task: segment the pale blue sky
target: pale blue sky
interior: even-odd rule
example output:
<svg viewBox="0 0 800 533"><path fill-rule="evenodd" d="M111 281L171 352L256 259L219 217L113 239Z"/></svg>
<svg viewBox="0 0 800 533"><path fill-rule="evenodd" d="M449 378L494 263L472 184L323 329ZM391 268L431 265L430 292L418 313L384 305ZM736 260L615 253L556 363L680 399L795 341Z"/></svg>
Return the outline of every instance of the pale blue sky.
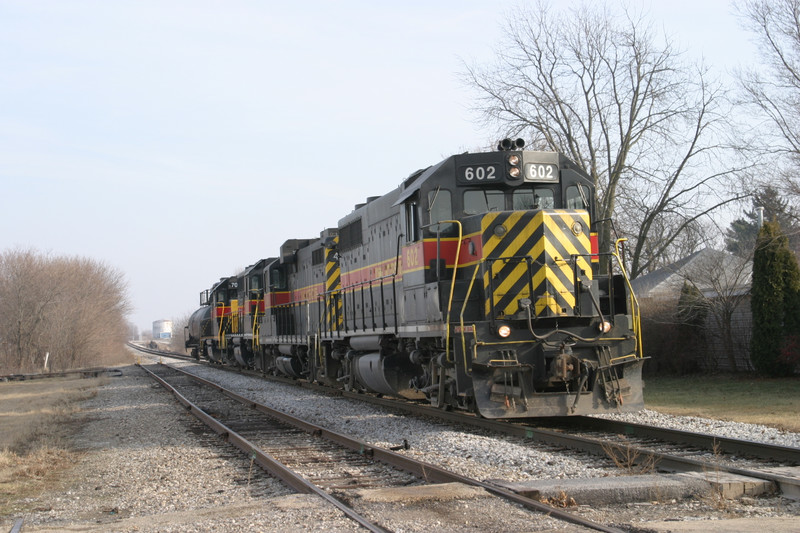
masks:
<svg viewBox="0 0 800 533"><path fill-rule="evenodd" d="M134 324L145 330L155 320L180 316L195 309L200 291L258 259L275 255L286 238L315 238L367 197L387 193L413 171L452 153L485 146L495 140L491 131L481 131L469 109L475 96L457 80L462 60L488 61L500 39L503 19L521 2L506 0L303 1L159 1L0 0L0 251L17 246L54 254L89 256L124 271L129 282ZM701 54L719 72L752 60L748 35L739 29L727 0L643 2L656 22L691 54Z"/></svg>

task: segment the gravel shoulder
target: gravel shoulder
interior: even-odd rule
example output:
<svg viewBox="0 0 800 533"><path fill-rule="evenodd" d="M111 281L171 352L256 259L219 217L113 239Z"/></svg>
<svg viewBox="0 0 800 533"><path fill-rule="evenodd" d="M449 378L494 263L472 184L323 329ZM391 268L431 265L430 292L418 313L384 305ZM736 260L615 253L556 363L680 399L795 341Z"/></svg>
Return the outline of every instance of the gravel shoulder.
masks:
<svg viewBox="0 0 800 533"><path fill-rule="evenodd" d="M17 518L25 518L24 531L355 531L359 528L316 497L294 494L255 467L201 425L136 366L123 367L123 375L97 383L97 394L81 402L81 410L72 415L74 465L49 479L39 493L15 502L8 515L0 517L0 531L9 531ZM489 434L424 421L341 398L323 397L300 388L193 366L195 373L216 376L216 381L238 388L247 396L380 445L395 445L407 438L412 447L407 453L477 479L517 479L617 476L598 458L566 458L555 450L539 449L521 441L495 439ZM800 518L800 504L780 498L753 498L721 503L707 497L693 500L621 505L596 510L582 505L573 510L589 519L643 531L681 531L693 523L704 522L707 527L736 524L727 520L751 520L761 529ZM467 523L466 509L480 506L480 500L450 504L463 507L465 517L464 531L496 531L519 530L519 522L492 516L473 524ZM385 507L395 531L415 531L414 514L431 510L398 505ZM576 531L575 527L547 520L530 522L527 531ZM768 441L800 442L796 434L773 435L768 428L754 428ZM711 425L711 421L670 417L670 423ZM653 420L659 413L647 412L640 416Z"/></svg>
<svg viewBox="0 0 800 533"><path fill-rule="evenodd" d="M95 397L83 403L81 412L75 415L77 430L73 436L76 464L62 473L36 496L18 502L18 511L0 519L0 529L8 531L18 518L24 518L24 531L286 531L294 529L300 524L313 525L306 530L333 531L353 531L357 529L351 521L324 506L319 498L294 494L277 481L265 475L256 467L252 468L218 437L208 434L194 417L180 409L171 396L134 365L123 368L123 377L113 378L99 388Z"/></svg>

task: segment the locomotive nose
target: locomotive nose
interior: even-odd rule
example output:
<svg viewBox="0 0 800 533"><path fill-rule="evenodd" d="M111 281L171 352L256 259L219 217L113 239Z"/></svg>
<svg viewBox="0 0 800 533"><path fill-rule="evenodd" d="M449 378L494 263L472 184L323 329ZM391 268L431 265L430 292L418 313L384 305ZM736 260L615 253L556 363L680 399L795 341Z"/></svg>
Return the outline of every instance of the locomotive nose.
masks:
<svg viewBox="0 0 800 533"><path fill-rule="evenodd" d="M575 316L576 294L575 280L584 278L591 279L592 273L588 260L591 246L587 232L574 230L575 226L588 227L588 213L584 211L556 210L540 210L536 211L516 211L487 213L482 220L483 251L487 266L484 282L486 298L485 311L487 319L513 316L522 311L520 301L525 300L533 302L536 316Z"/></svg>

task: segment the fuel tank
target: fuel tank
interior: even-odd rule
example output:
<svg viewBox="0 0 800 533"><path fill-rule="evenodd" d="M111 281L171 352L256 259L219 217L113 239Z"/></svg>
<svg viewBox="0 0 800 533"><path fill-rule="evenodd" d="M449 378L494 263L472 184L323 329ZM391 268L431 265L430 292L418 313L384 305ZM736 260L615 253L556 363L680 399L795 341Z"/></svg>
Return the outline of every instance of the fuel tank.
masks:
<svg viewBox="0 0 800 533"><path fill-rule="evenodd" d="M212 306L203 306L195 311L191 316L188 323L188 337L186 340L186 347L199 345L201 339L213 336L212 310Z"/></svg>

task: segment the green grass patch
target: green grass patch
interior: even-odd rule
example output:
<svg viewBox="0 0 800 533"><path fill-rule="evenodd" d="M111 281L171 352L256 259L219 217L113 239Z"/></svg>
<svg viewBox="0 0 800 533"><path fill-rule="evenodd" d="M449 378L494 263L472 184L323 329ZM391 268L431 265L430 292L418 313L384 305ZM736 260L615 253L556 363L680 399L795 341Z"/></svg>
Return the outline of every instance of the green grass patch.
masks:
<svg viewBox="0 0 800 533"><path fill-rule="evenodd" d="M670 414L696 416L725 420L760 424L800 432L800 383L799 378L769 379L746 375L722 376L708 376L700 375L685 377L652 377L646 379L644 392L645 404L647 408Z"/></svg>

